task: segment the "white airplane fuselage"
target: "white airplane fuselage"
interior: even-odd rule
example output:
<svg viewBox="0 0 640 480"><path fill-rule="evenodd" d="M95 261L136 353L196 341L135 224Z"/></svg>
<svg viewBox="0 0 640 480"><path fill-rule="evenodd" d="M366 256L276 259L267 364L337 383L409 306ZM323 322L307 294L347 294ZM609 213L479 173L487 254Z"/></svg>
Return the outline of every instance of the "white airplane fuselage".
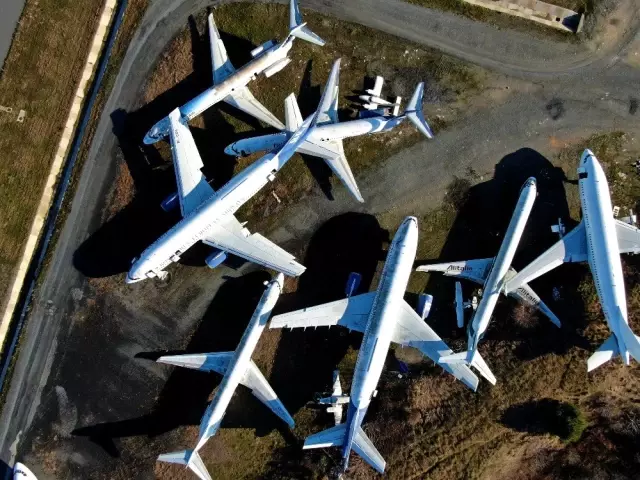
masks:
<svg viewBox="0 0 640 480"><path fill-rule="evenodd" d="M285 60L293 44L294 37L289 36L286 40L271 47L257 56L220 83L209 88L179 108L182 119L189 121L217 103L222 101L237 89L245 86L266 70L275 65ZM169 118L165 117L155 124L144 137L144 144L153 144L165 137L169 134Z"/></svg>
<svg viewBox="0 0 640 480"><path fill-rule="evenodd" d="M615 222L608 183L604 172L600 164L590 150L583 153L578 171L579 177L578 183L583 217L587 241L588 261L605 318L610 329L620 343L622 338L619 330L620 321L628 324L626 295ZM629 353L623 344L619 344L619 352L624 352L623 360L626 365L630 363Z"/></svg>
<svg viewBox="0 0 640 480"><path fill-rule="evenodd" d="M398 312L402 304L417 251L418 233L417 219L408 216L400 226L390 246L366 328L356 363L351 390L351 399L347 416L347 440L344 445L343 458L348 459L356 430L360 425L377 387L385 362L397 320Z"/></svg>
<svg viewBox="0 0 640 480"><path fill-rule="evenodd" d="M234 212L251 198L271 180L268 179L288 161L272 154L267 154L249 166L233 178L199 207L191 212L150 246L134 261L126 279L126 283L132 283L149 278L157 277L168 265L179 260L181 255L196 243L206 237L207 231L220 219Z"/></svg>
<svg viewBox="0 0 640 480"><path fill-rule="evenodd" d="M310 133L306 141L298 148L298 152L313 154L312 151L305 151L305 146L307 142L320 145L324 142L389 131L393 129L405 120L406 116L383 116L366 118L337 123L331 123L317 126ZM287 141L292 133L286 132L277 133L239 140L226 147L225 154L237 156L245 156L260 151L277 149Z"/></svg>
<svg viewBox="0 0 640 480"><path fill-rule="evenodd" d="M510 267L535 200L537 191L535 178L529 178L521 189L519 198L499 251L495 258L489 274L483 287L483 295L468 329L468 350L470 357L475 354L479 342L487 328L496 305L504 286L506 275Z"/></svg>
<svg viewBox="0 0 640 480"><path fill-rule="evenodd" d="M251 357L270 317L272 311L282 291L285 276L281 273L270 283L262 296L256 309L227 368L226 372L216 392L201 421L198 444L195 448L196 452L205 444L207 440L217 432L221 423L227 408L236 389L247 371Z"/></svg>

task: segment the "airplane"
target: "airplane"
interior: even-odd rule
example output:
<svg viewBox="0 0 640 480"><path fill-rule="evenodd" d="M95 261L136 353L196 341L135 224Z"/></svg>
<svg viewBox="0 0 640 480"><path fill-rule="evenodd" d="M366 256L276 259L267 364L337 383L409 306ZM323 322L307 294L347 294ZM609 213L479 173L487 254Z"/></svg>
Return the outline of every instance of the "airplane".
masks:
<svg viewBox="0 0 640 480"><path fill-rule="evenodd" d="M292 276L299 276L306 268L295 261L295 257L257 233L252 234L235 218L234 213L268 183L275 179L275 175L293 155L298 147L314 129L320 116L327 113L319 110L300 124L296 131L276 153L268 153L234 177L216 192L209 184L201 172L203 164L188 126L176 108L170 115L170 137L178 186L178 192L171 195L161 203L164 210L170 210L179 204L184 218L149 247L138 257L133 259L131 268L126 277L126 283L135 283L148 278L158 278L165 281L169 273L164 269L170 264L179 260L181 255L198 241L202 241L216 250L206 258L206 264L211 268L215 268L221 264L229 253ZM338 72L335 65L328 79L328 85L335 84ZM290 109L295 99L293 93L285 101L286 108ZM320 105L325 104L324 95Z"/></svg>
<svg viewBox="0 0 640 480"><path fill-rule="evenodd" d="M332 393L327 397L317 399L317 403L321 405L330 405L325 409L329 413L333 413L335 425L339 425L342 421L343 409L344 405L348 404L350 400L349 395L344 394L342 388L338 369L333 372L333 380Z"/></svg>
<svg viewBox="0 0 640 480"><path fill-rule="evenodd" d="M614 218L608 183L602 167L593 153L587 149L582 154L578 170L578 182L583 219L572 231L565 235L561 222L551 229L560 235L560 240L505 284L505 291L511 291L566 262L588 262L595 284L605 318L612 334L587 361L587 369L591 371L617 356L621 356L624 364L629 365L631 355L636 361L640 361L640 337L634 334L628 324L626 297L623 274L620 257L621 253L640 254L640 230L627 222L633 222L633 218L621 219Z"/></svg>
<svg viewBox="0 0 640 480"><path fill-rule="evenodd" d="M501 293L506 293L522 302L539 310L549 318L554 325L560 327L560 321L532 289L524 283L516 289L507 292L504 287L506 281L516 276L517 272L510 267L535 200L537 192L536 178L531 177L523 184L518 201L497 256L492 258L463 261L420 266L415 270L423 272L439 271L449 276L464 278L483 285L483 295L468 326L468 351L442 357L439 361L444 364L464 364L473 366L482 376L495 385L496 379L478 350L478 345L488 326L494 309ZM463 307L461 300L461 289L456 296L456 308L459 313ZM458 324L461 325L461 321L458 317Z"/></svg>
<svg viewBox="0 0 640 480"><path fill-rule="evenodd" d="M201 421L198 442L194 449L159 455L158 461L181 464L193 471L202 480L212 480L198 452L203 446L218 430L234 393L240 383L252 390L252 394L262 402L292 429L295 422L256 365L250 358L257 344L283 288L284 276L281 272L270 282L265 282L266 288L235 352L229 352L164 356L160 357L157 362L209 372L214 371L224 376L216 392Z"/></svg>
<svg viewBox="0 0 640 480"><path fill-rule="evenodd" d="M342 139L353 137L390 131L408 118L424 136L431 139L434 134L425 119L422 110L422 102L424 90L424 83L419 83L403 115L397 115L399 107L395 108L393 115L385 115L384 110L378 110L358 119L340 122L338 118L338 105L339 91L337 81L325 99L325 104L319 107L323 114L318 121L318 126L298 148L298 152L322 158L358 201L364 202L346 159ZM278 133L242 139L226 146L225 153L234 156L246 156L260 151L278 148L294 133L302 119L297 102L292 102L292 109L285 111L286 123L285 131Z"/></svg>
<svg viewBox="0 0 640 480"><path fill-rule="evenodd" d="M377 387L391 342L416 348L437 363L441 357L453 353L442 340L423 320L422 316L414 311L404 299L405 292L416 255L418 239L418 225L416 217L407 217L400 226L389 248L377 290L314 307L274 316L269 328L294 328L338 325L364 333L354 372L346 422L307 437L303 449L322 448L333 446L342 447L343 471L348 468L350 452L352 448L375 469L380 473L384 471L386 462L362 429L363 420L372 399L377 393ZM439 365L475 391L479 380L467 365Z"/></svg>
<svg viewBox="0 0 640 480"><path fill-rule="evenodd" d="M13 472L13 480L37 480L37 477L32 473L30 469L23 464L18 462L14 465Z"/></svg>
<svg viewBox="0 0 640 480"><path fill-rule="evenodd" d="M266 77L270 77L285 68L291 61L288 54L296 37L321 46L326 43L303 23L297 0L290 0L290 29L287 38L278 44L275 40L270 40L251 51L252 60L237 71L229 60L225 47L213 19L213 14L208 15L208 24L213 72L213 86L179 108L180 116L186 123L215 104L223 101L269 125L281 130L285 127L273 114L252 95L246 85L263 73ZM170 134L170 119L166 117L155 124L144 137L144 144L152 145Z"/></svg>
<svg viewBox="0 0 640 480"><path fill-rule="evenodd" d="M398 96L393 103L381 97L381 93L384 82L384 78L380 76L376 76L375 83L373 89L366 89L366 95L360 95L359 98L363 103L364 109L372 111L372 116L385 115L385 109L392 109L391 115L398 116L402 98Z"/></svg>

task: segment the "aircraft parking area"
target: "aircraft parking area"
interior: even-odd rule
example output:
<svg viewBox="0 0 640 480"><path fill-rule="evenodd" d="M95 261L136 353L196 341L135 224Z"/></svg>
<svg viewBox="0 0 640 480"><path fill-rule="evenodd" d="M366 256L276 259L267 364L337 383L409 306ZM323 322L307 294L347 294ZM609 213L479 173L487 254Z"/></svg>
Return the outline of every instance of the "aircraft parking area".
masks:
<svg viewBox="0 0 640 480"><path fill-rule="evenodd" d="M179 219L161 211L158 205L175 180L171 169L156 168L153 150L132 143L123 129L147 130L133 123L137 113L151 114L140 101L146 82L164 48L188 25L188 16L204 9L208 1L160 0L151 4L124 60L100 122L69 213L31 313L0 421L0 454L5 458L21 457L52 478L190 478L176 467L155 464L156 455L188 447L197 436L197 424L220 377L159 365L153 360L167 352L234 351L269 276L257 265L236 261L211 271L202 265L209 250L197 246L171 268L171 281L164 286L151 281L125 286L123 279L131 260ZM516 32L500 32L462 18L440 13L433 18L399 2L380 0L327 1L309 0L302 6L379 29L458 57L491 71L491 85L506 85L511 91L489 92L432 141L420 141L363 173L353 170L366 203L358 204L341 184L334 184L331 201L318 187L270 219L258 221L265 229L251 227L296 256L308 269L298 280L287 279L276 313L341 298L349 271L363 274L362 290L375 286L387 245L404 215L428 216L439 210L460 179L468 180L470 188L460 209L471 222L454 224L441 255L463 259L495 254L495 232L504 230L521 184L531 175L538 176L539 195L530 230L545 232L541 240L550 242L549 224L571 214L567 192L572 191L553 162L560 152L596 134L625 131L624 148L640 152L640 124L633 108L640 72L626 61L640 27L637 10L600 48L592 51L581 45L548 43ZM228 411L223 429L203 451L214 478L315 478L317 465L328 471L331 460L324 452L302 453L299 444L306 435L325 429L305 406L315 392L325 391L337 363L360 345L361 334L319 329L305 334L266 330L253 358L303 430L290 432L248 393L239 391ZM115 215L105 215L108 196L122 160L128 166L139 195ZM472 394L424 366L430 381L445 382L451 397L472 403ZM455 330L455 317L441 310L434 327L444 338ZM385 453L394 448L377 425L375 443ZM408 472L396 456L387 473L394 479ZM525 234L526 260L543 245ZM570 347L571 340L549 339L549 352ZM402 385L388 378L391 392L382 394L389 403ZM354 458L355 474L368 479L366 467ZM427 292L442 291L435 276L426 283ZM467 243L473 229L482 230L482 241ZM516 351L513 363L498 370L528 361ZM419 248L417 261L425 261L430 252ZM323 85L330 65L319 67ZM421 231L419 242L429 243L428 231ZM459 348L466 336L454 333ZM576 162L561 165L575 173ZM554 275L545 288L561 278Z"/></svg>

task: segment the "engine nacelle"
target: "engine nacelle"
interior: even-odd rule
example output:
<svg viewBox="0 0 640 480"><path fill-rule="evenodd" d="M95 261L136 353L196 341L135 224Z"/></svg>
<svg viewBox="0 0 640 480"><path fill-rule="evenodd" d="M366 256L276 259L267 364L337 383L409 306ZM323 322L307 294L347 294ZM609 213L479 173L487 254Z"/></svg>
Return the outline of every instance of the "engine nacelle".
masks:
<svg viewBox="0 0 640 480"><path fill-rule="evenodd" d="M266 77L270 77L277 73L286 67L291 61L291 59L287 57L264 70L264 73Z"/></svg>
<svg viewBox="0 0 640 480"><path fill-rule="evenodd" d="M165 212L169 212L174 210L178 207L179 203L178 192L176 191L165 198L161 203L161 207Z"/></svg>
<svg viewBox="0 0 640 480"><path fill-rule="evenodd" d="M355 272L351 272L346 283L345 290L345 294L347 298L352 296L357 290L361 282L361 275Z"/></svg>
<svg viewBox="0 0 640 480"><path fill-rule="evenodd" d="M219 250L214 250L205 260L205 262L209 268L214 269L216 268L226 260L227 256L226 252Z"/></svg>
<svg viewBox="0 0 640 480"><path fill-rule="evenodd" d="M277 43L273 40L270 40L251 51L251 54L254 58L260 55L275 45Z"/></svg>
<svg viewBox="0 0 640 480"><path fill-rule="evenodd" d="M422 292L419 296L418 301L417 312L421 317L424 321L428 317L432 304L433 300L433 296Z"/></svg>

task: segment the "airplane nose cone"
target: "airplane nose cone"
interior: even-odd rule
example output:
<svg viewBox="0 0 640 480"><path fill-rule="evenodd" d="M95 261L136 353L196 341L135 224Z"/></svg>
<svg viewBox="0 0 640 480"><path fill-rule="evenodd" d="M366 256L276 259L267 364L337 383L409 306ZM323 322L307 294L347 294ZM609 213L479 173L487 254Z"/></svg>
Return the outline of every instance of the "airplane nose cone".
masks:
<svg viewBox="0 0 640 480"><path fill-rule="evenodd" d="M403 223L408 227L417 227L418 223L417 218L413 216L408 216L410 217L406 217Z"/></svg>
<svg viewBox="0 0 640 480"><path fill-rule="evenodd" d="M591 150L587 149L585 149L582 155L581 159L581 163L587 163L588 160L592 158L595 158L595 156Z"/></svg>
<svg viewBox="0 0 640 480"><path fill-rule="evenodd" d="M280 272L281 273L278 273L275 279L275 281L279 284L281 291L284 285L284 278L285 280L284 274Z"/></svg>
<svg viewBox="0 0 640 480"><path fill-rule="evenodd" d="M530 177L527 181L527 185L530 186L535 186L537 185L537 181L535 177Z"/></svg>

